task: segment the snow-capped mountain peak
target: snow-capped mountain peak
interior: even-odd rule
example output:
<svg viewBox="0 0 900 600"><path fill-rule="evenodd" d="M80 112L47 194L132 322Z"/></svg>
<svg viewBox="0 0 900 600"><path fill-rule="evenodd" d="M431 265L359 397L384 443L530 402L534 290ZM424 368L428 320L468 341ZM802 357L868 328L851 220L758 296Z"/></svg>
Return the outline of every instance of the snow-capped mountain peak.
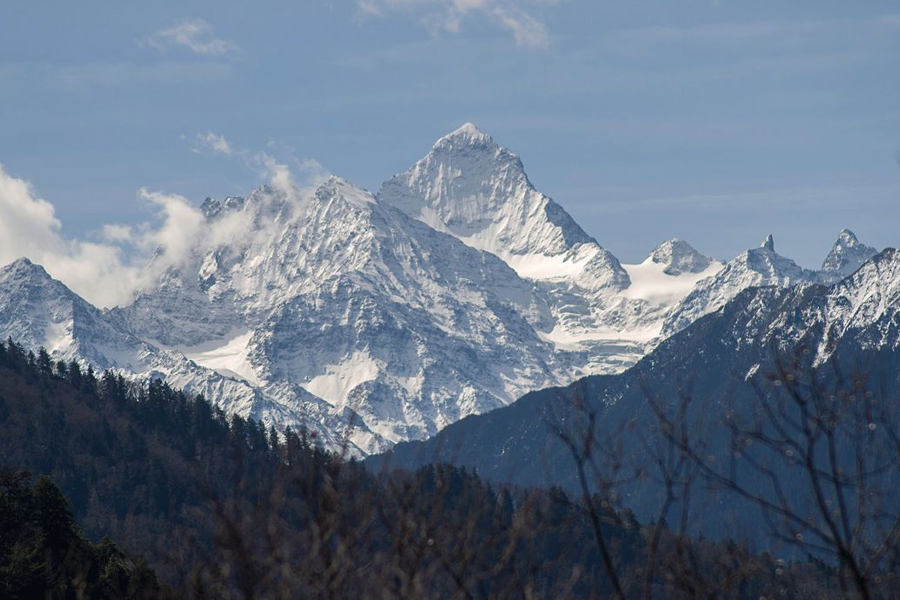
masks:
<svg viewBox="0 0 900 600"><path fill-rule="evenodd" d="M455 237L466 245L490 253L501 259L522 278L533 282L549 302L555 323L550 331L543 330L542 336L561 350L583 350L605 344L626 326L628 309L612 297L630 286L629 275L616 258L583 230L561 206L533 187L518 156L496 144L488 135L468 124L438 140L427 155L406 171L394 176L383 184L377 196L379 202L393 206L415 219ZM604 372L618 369L636 359L642 350L633 348L629 341L618 344L616 353L598 350L589 367Z"/></svg>
<svg viewBox="0 0 900 600"><path fill-rule="evenodd" d="M334 175L330 175L326 181L319 185L315 192L316 197L320 200L328 199L337 197L358 207L375 204L376 200L374 196L369 192L357 186L351 182L341 177Z"/></svg>
<svg viewBox="0 0 900 600"><path fill-rule="evenodd" d="M831 250L823 262L821 270L824 280L838 280L851 274L855 271L867 260L876 255L878 251L874 248L861 243L853 232L844 228L840 233Z"/></svg>
<svg viewBox="0 0 900 600"><path fill-rule="evenodd" d="M760 247L771 252L775 252L775 248L774 239L772 234L768 234L767 236L761 244Z"/></svg>
<svg viewBox="0 0 900 600"><path fill-rule="evenodd" d="M228 212L243 209L246 203L246 198L235 196L230 196L220 201L209 197L207 197L201 205L200 210L208 220L214 219L222 214L227 214Z"/></svg>
<svg viewBox="0 0 900 600"><path fill-rule="evenodd" d="M470 122L467 122L457 129L435 141L434 148L444 144L473 145L478 145L486 147L496 147L492 137L478 129L476 125Z"/></svg>
<svg viewBox="0 0 900 600"><path fill-rule="evenodd" d="M28 257L21 257L1 268L0 269L0 276L4 281L11 280L31 280L52 279L46 271L43 266L33 263Z"/></svg>
<svg viewBox="0 0 900 600"><path fill-rule="evenodd" d="M67 353L71 344L75 315L81 303L86 312L90 312L89 305L62 284L51 277L43 267L23 257L0 269L0 315L0 330L25 345L32 347L43 346L49 350L65 349ZM71 358L72 354L68 353L65 358Z"/></svg>
<svg viewBox="0 0 900 600"><path fill-rule="evenodd" d="M491 138L469 123L439 140L427 155L406 172L394 176L384 183L378 194L379 201L389 204L440 231L449 233L471 247L489 252L501 258L523 277L534 279L566 278L576 280L593 289L609 286L621 289L628 286L628 276L617 260L581 228L561 206L534 188L526 175L521 161L515 154L495 144Z"/></svg>
<svg viewBox="0 0 900 600"><path fill-rule="evenodd" d="M851 336L860 347L867 348L900 347L900 268L900 251L888 248L866 260L850 274L832 286L827 297L827 304L824 311L825 333L817 352L817 359L821 361L827 358L842 338ZM856 237L845 229L840 236L847 241Z"/></svg>
<svg viewBox="0 0 900 600"><path fill-rule="evenodd" d="M650 258L653 262L664 266L664 273L675 276L684 273L700 273L708 269L712 261L709 257L702 255L688 243L677 238L659 244L650 254Z"/></svg>
<svg viewBox="0 0 900 600"><path fill-rule="evenodd" d="M61 282L51 277L43 267L23 257L0 269L0 332L33 349L44 347L58 359L70 360L77 357L101 368L112 366L117 361L124 365L138 365L144 348L141 341L108 322L102 312L73 292Z"/></svg>

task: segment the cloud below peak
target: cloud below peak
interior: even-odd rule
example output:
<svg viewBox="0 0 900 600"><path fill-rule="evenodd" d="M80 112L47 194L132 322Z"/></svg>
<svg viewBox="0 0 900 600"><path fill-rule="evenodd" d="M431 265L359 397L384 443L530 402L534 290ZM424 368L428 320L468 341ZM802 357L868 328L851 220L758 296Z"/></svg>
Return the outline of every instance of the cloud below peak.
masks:
<svg viewBox="0 0 900 600"><path fill-rule="evenodd" d="M41 265L54 277L91 303L102 308L126 305L133 300L135 292L155 285L161 275L170 268L177 268L218 244L228 243L251 230L247 214L239 213L211 224L193 203L184 196L141 188L137 197L148 204L153 215L149 221L133 225L107 224L83 239L67 237L53 205L39 196L29 182L9 174L0 163L0 267L24 256ZM254 153L230 145L222 135L209 132L191 138L211 151L242 162L283 197L298 203L327 177L327 171L315 160L295 160L296 174L289 165L265 153Z"/></svg>
<svg viewBox="0 0 900 600"><path fill-rule="evenodd" d="M27 181L10 176L0 164L0 265L4 265L24 256L44 266L53 276L64 279L73 290L101 306L111 306L125 299L134 287L139 270L123 264L123 253L117 245L66 239L61 233L61 226L52 204L36 196L32 187ZM122 230L111 231L109 235L123 235Z"/></svg>

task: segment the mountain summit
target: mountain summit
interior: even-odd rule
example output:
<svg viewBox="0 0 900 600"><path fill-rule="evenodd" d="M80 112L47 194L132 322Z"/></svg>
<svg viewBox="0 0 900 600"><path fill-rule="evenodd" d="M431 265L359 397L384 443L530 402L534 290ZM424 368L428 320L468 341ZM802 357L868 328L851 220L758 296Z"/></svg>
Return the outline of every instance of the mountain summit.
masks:
<svg viewBox="0 0 900 600"><path fill-rule="evenodd" d="M70 290L62 283L52 278L43 267L25 258L21 258L0 269L0 329L4 337L11 337L26 347L35 348L43 346L58 360L70 360L76 357L83 358L99 368L113 366L107 356L116 355L123 366L140 369L141 355L148 350L142 342L108 321L101 311Z"/></svg>
<svg viewBox="0 0 900 600"><path fill-rule="evenodd" d="M701 254L688 243L677 238L662 243L651 252L650 258L654 263L664 265L664 273L675 276L685 273L700 273L709 268L712 263L711 259Z"/></svg>
<svg viewBox="0 0 900 600"><path fill-rule="evenodd" d="M434 145L434 148L444 143L451 143L475 145L482 144L486 146L490 146L494 145L492 137L478 129L476 125L470 122L467 122L457 129L439 139Z"/></svg>
<svg viewBox="0 0 900 600"><path fill-rule="evenodd" d="M604 287L623 288L628 286L628 275L615 258L582 229L560 205L534 188L525 173L521 160L510 151L497 145L490 136L469 123L439 139L429 153L405 172L394 176L382 185L378 199L435 228L453 235L469 246L492 253L505 261L521 276L533 279L572 278L581 280L591 288Z"/></svg>
<svg viewBox="0 0 900 600"><path fill-rule="evenodd" d="M879 252L874 248L860 243L855 234L847 229L843 229L840 233L831 250L823 262L821 270L824 276L829 279L836 280L841 279L853 273L866 261Z"/></svg>
<svg viewBox="0 0 900 600"><path fill-rule="evenodd" d="M377 196L380 202L396 207L411 217L456 238L468 246L493 254L502 260L522 278L530 281L550 306L553 322L551 327L541 331L542 338L553 343L558 351L584 352L587 359L573 373L618 371L634 362L645 352L644 343L655 335L653 325L647 325L659 307L648 307L646 301L625 295L632 282L628 272L613 255L583 230L559 204L536 189L530 181L518 156L495 143L491 137L469 123L438 140L427 154L407 171L394 176L383 184ZM642 331L635 339L633 329Z"/></svg>

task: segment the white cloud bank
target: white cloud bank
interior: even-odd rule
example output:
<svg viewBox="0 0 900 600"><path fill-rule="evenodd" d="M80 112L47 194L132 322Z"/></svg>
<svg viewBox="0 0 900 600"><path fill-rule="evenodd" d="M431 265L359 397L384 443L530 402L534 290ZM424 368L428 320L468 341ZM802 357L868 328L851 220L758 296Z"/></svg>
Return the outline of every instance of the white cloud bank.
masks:
<svg viewBox="0 0 900 600"><path fill-rule="evenodd" d="M141 190L139 195L156 207L162 221L156 226L146 223L134 228L122 225L105 225L100 232L101 243L67 238L61 233L61 225L52 204L37 196L29 182L9 175L0 164L0 265L5 265L24 256L43 266L53 277L62 281L74 291L97 306L109 307L128 303L136 290L152 283L167 268L178 265L189 256L200 236L204 220L202 214L183 197ZM146 267L150 254L157 254L151 268Z"/></svg>
<svg viewBox="0 0 900 600"><path fill-rule="evenodd" d="M66 282L73 290L101 306L109 306L117 303L134 289L139 271L123 263L123 250L116 245L65 239L60 233L61 225L50 203L36 196L30 183L12 176L0 165L0 264L4 265L24 256L42 265L54 276Z"/></svg>
<svg viewBox="0 0 900 600"><path fill-rule="evenodd" d="M249 231L251 225L243 212L209 223L200 210L184 197L141 188L138 195L153 207L157 217L154 222L132 226L117 224L104 225L97 233L95 241L71 239L63 235L61 224L51 203L39 197L30 183L7 173L0 163L0 268L24 256L42 266L55 278L96 306L107 307L126 305L133 300L135 292L153 285L168 268L181 266L190 259ZM311 186L321 182L325 172L316 161L298 162L305 187L299 187L289 167L266 154L253 154L232 148L222 136L208 133L220 153L238 156L259 173L271 187L290 199L301 199Z"/></svg>
<svg viewBox="0 0 900 600"><path fill-rule="evenodd" d="M229 55L237 51L237 46L232 42L216 37L212 27L208 22L202 19L185 19L177 23L172 27L158 31L145 40L144 44L163 50L173 47L181 47L186 48L201 56L217 57Z"/></svg>
<svg viewBox="0 0 900 600"><path fill-rule="evenodd" d="M554 0L357 0L357 5L362 15L380 15L392 11L403 11L412 12L435 33L443 31L457 34L461 29L463 21L469 18L482 18L512 34L517 44L526 47L541 48L549 46L550 39L543 22L533 16L526 7L528 5L545 4L555 4Z"/></svg>

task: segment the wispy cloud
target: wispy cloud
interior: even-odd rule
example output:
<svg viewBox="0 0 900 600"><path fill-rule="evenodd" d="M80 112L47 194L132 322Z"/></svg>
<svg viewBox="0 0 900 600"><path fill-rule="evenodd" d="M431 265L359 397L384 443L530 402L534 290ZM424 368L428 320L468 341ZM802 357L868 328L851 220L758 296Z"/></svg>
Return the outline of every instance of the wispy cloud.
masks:
<svg viewBox="0 0 900 600"><path fill-rule="evenodd" d="M220 57L234 54L238 48L233 42L216 37L212 26L206 21L202 19L185 19L177 23L172 27L158 31L143 41L144 44L163 50L174 47L181 47L186 48L198 55L210 57Z"/></svg>
<svg viewBox="0 0 900 600"><path fill-rule="evenodd" d="M295 194L305 189L316 187L332 174L315 159L291 157L289 161L285 162L266 152L257 152L233 145L223 135L210 131L193 135L192 137L182 134L181 139L189 141L191 153L200 154L216 154L238 160L242 165L254 172L274 188L288 195ZM295 175L288 163L292 164L299 172L302 185L297 185ZM277 145L274 141L267 145L273 147ZM287 153L292 154L292 150L288 149Z"/></svg>
<svg viewBox="0 0 900 600"><path fill-rule="evenodd" d="M198 133L193 139L194 145L191 149L192 152L199 154L205 152L210 152L227 156L231 156L234 152L230 145L224 136L223 136L210 131L205 133Z"/></svg>
<svg viewBox="0 0 900 600"><path fill-rule="evenodd" d="M530 7L539 4L552 4L556 1L538 0L357 0L357 6L361 16L377 16L392 13L404 12L413 14L435 34L443 32L459 33L466 19L480 18L512 34L518 46L537 48L547 47L550 42L550 37L543 22L532 14Z"/></svg>
<svg viewBox="0 0 900 600"><path fill-rule="evenodd" d="M636 213L643 213L649 210L686 210L719 211L725 213L750 215L763 220L772 214L768 209L821 212L826 208L833 212L854 210L864 207L877 211L882 199L896 196L897 185L862 185L856 186L782 185L774 184L770 187L738 192L724 190L720 192L677 195L665 195L636 197L624 199L606 199L602 202L592 202L579 208L582 213L598 215ZM760 213L760 207L766 207L767 211ZM848 202L848 198L854 198L853 202Z"/></svg>
<svg viewBox="0 0 900 600"><path fill-rule="evenodd" d="M543 23L523 11L512 9L508 7L497 7L492 10L493 18L502 26L512 32L517 43L522 46L539 47L545 47L549 45L549 38Z"/></svg>

